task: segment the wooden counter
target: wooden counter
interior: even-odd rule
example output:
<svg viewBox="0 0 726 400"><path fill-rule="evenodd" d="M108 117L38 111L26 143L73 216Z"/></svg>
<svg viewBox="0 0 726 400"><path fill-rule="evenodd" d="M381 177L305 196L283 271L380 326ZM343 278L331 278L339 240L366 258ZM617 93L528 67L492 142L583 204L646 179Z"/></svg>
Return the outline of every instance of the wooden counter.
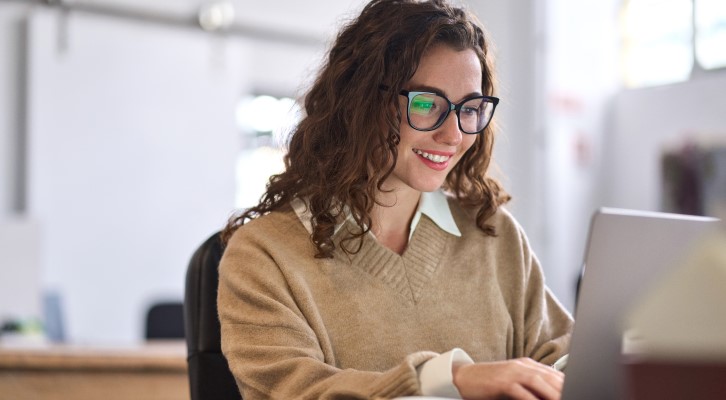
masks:
<svg viewBox="0 0 726 400"><path fill-rule="evenodd" d="M0 345L0 397L15 400L118 400L189 400L189 392L185 343L181 341L148 343L135 346L114 347L59 345L52 345L17 347L7 347Z"/></svg>

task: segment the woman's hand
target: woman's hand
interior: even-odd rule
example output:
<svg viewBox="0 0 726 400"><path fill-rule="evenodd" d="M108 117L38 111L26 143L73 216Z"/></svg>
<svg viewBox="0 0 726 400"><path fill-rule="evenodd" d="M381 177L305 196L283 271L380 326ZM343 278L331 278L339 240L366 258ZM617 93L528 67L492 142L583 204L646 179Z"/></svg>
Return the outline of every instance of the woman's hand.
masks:
<svg viewBox="0 0 726 400"><path fill-rule="evenodd" d="M521 358L498 362L467 364L453 367L453 373L454 383L464 399L496 399L507 398L523 400L556 400L560 399L564 377L563 373L528 358Z"/></svg>

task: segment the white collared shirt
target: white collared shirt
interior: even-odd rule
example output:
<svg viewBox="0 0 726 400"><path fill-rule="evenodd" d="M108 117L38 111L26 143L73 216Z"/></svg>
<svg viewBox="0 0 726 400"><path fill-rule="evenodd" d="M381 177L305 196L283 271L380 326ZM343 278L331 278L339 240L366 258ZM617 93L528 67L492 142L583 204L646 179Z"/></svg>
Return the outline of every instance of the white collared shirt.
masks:
<svg viewBox="0 0 726 400"><path fill-rule="evenodd" d="M409 237L409 241L423 214L429 218L441 229L460 238L461 233L454 219L448 204L447 197L441 190L432 192L422 192L418 206L411 223ZM308 232L312 234L312 229L311 220L312 214L306 204L302 199L296 198L290 204ZM342 225L342 223L336 226L335 233ZM348 215L347 219L352 219L352 215Z"/></svg>
<svg viewBox="0 0 726 400"><path fill-rule="evenodd" d="M419 202L418 207L411 223L409 237L409 241L413 233L420 220L421 215L424 214L430 218L439 228L455 236L460 237L461 233L457 226L450 209L446 195L441 190L433 192L423 192Z"/></svg>

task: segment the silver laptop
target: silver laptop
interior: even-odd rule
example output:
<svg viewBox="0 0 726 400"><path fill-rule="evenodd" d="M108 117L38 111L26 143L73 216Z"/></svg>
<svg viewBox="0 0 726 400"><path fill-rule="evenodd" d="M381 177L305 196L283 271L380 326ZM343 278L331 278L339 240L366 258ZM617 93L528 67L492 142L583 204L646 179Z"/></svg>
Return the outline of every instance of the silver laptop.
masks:
<svg viewBox="0 0 726 400"><path fill-rule="evenodd" d="M676 265L686 252L701 236L714 227L717 219L673 214L604 208L596 212L592 218L585 258L585 265L575 312L575 323L563 391L562 400L592 399L619 399L624 397L624 378L621 371L622 320L629 308L645 290Z"/></svg>

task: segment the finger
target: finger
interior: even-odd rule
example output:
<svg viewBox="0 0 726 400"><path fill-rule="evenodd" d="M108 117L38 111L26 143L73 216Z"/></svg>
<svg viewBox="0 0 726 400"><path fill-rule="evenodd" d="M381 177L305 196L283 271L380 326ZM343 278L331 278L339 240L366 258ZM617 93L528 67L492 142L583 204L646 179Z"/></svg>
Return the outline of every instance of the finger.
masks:
<svg viewBox="0 0 726 400"><path fill-rule="evenodd" d="M520 400L540 400L535 395L524 387L520 385L513 385L510 390L508 394L507 394L509 398Z"/></svg>
<svg viewBox="0 0 726 400"><path fill-rule="evenodd" d="M565 376L563 372L553 368L552 366L544 364L535 360L530 358L525 357L517 359L526 365L533 368L544 371L552 371L559 375Z"/></svg>
<svg viewBox="0 0 726 400"><path fill-rule="evenodd" d="M526 358L517 360L516 364L523 368L526 372L526 376L521 381L527 389L537 394L542 398L548 399L558 399L560 398L564 380L564 374L535 361L531 359Z"/></svg>
<svg viewBox="0 0 726 400"><path fill-rule="evenodd" d="M556 390L561 391L563 387L564 383L564 374L560 373L560 372L544 366L544 368L538 368L535 373L547 382L551 386Z"/></svg>
<svg viewBox="0 0 726 400"><path fill-rule="evenodd" d="M535 375L524 382L524 387L532 393L537 395L539 399L554 400L560 399L561 395L561 385L559 388L550 382L542 375Z"/></svg>
<svg viewBox="0 0 726 400"><path fill-rule="evenodd" d="M537 373L541 374L546 377L546 379L554 385L558 386L562 386L564 379L565 374L550 367L528 358L523 360L523 364L528 368L530 368L533 373Z"/></svg>

